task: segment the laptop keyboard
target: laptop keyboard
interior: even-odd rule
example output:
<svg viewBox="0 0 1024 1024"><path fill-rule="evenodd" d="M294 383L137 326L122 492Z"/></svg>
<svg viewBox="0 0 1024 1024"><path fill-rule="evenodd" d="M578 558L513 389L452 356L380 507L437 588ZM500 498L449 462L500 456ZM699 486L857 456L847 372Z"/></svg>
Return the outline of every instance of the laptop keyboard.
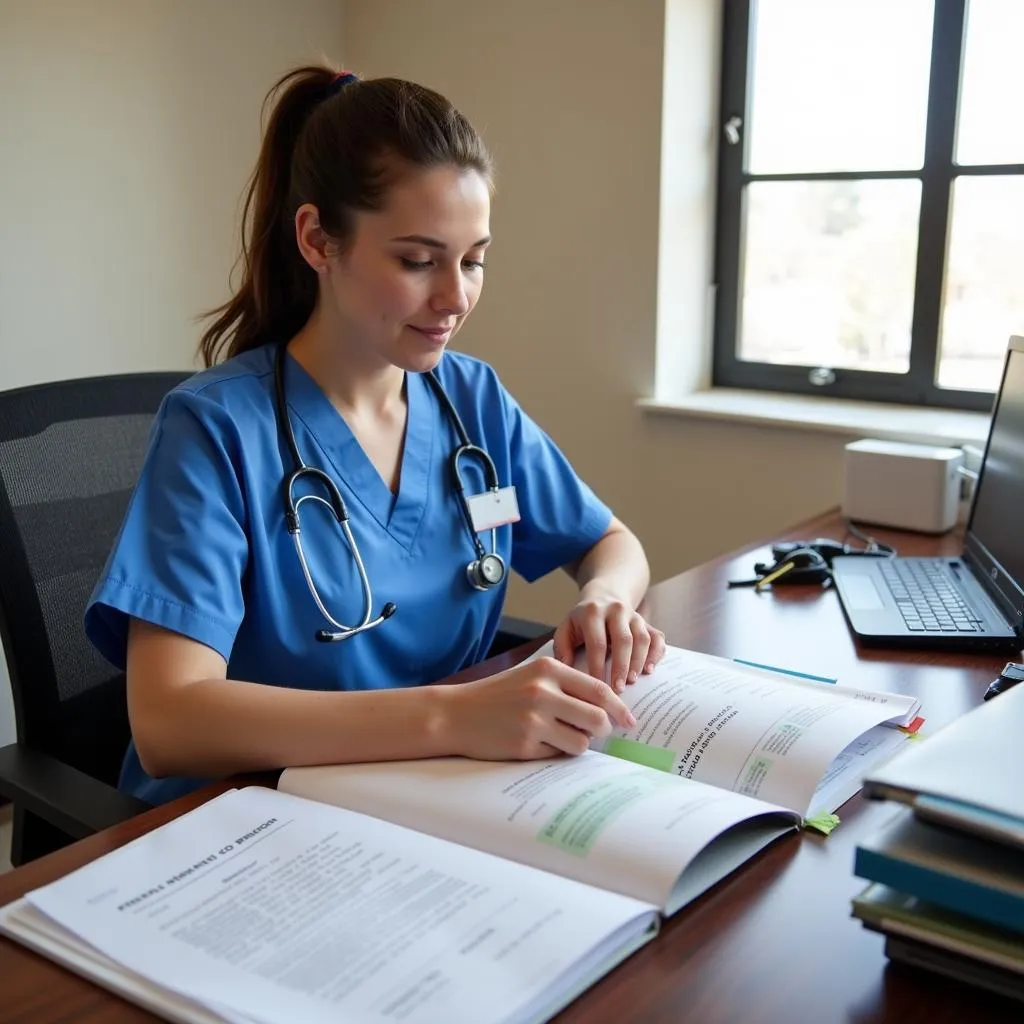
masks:
<svg viewBox="0 0 1024 1024"><path fill-rule="evenodd" d="M948 632L959 633L982 632L982 619L963 599L943 569L945 562L927 559L914 560L892 559L880 563L881 573L894 599L908 629L915 632Z"/></svg>

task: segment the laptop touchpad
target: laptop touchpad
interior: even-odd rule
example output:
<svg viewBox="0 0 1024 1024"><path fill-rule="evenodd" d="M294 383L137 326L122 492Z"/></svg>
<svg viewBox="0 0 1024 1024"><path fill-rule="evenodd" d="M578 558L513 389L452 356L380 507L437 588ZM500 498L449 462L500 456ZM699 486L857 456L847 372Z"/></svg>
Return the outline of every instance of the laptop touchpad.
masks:
<svg viewBox="0 0 1024 1024"><path fill-rule="evenodd" d="M885 604L878 592L872 579L868 575L850 574L843 582L843 597L849 608L859 610L879 610L884 608Z"/></svg>

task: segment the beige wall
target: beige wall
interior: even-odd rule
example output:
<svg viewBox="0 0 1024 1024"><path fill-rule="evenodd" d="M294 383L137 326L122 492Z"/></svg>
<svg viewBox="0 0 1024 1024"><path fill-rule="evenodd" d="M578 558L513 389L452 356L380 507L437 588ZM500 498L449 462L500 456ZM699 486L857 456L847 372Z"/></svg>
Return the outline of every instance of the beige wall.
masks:
<svg viewBox="0 0 1024 1024"><path fill-rule="evenodd" d="M400 74L447 92L481 127L499 159L499 191L493 225L497 237L483 302L460 344L492 362L525 406L561 444L587 479L644 540L659 579L755 536L764 536L838 501L840 438L642 415L634 399L652 393L656 342L674 356L676 379L695 379L704 365L716 59L713 32L718 0L670 0L668 28L664 0L294 0L286 5L275 0L0 0L0 232L0 388L83 374L190 365L198 330L189 317L225 296L240 190L256 152L259 100L276 74L321 50L367 74ZM551 578L530 589L514 586L511 610L553 620L572 595L567 581ZM667 107L662 102L665 36L686 54L670 66ZM659 203L659 174L665 157L664 196Z"/></svg>
<svg viewBox="0 0 1024 1024"><path fill-rule="evenodd" d="M199 331L190 317L225 298L234 253L237 200L254 161L259 135L259 103L269 84L290 65L341 46L341 0L135 0L0 0L0 389L75 376L191 366ZM13 739L13 719L4 664L0 656L0 745Z"/></svg>
<svg viewBox="0 0 1024 1024"><path fill-rule="evenodd" d="M717 0L669 0L669 41L677 50L670 65L665 152L666 196L661 207L663 53L666 37L666 0L521 0L468 4L458 0L346 0L344 34L344 62L366 76L391 74L419 80L447 94L481 129L498 159L498 192L491 222L495 237L483 299L458 346L490 361L529 412L554 436L581 472L645 542L656 578L666 577L752 538L764 537L840 501L842 439L790 431L643 415L634 400L653 392L660 290L663 347L676 350L676 372L695 380L704 365L715 127ZM514 584L510 610L551 620L563 612L572 592L567 580L551 578L529 588ZM659 212L664 208L666 228L659 237Z"/></svg>
<svg viewBox="0 0 1024 1024"><path fill-rule="evenodd" d="M192 316L225 298L233 255L237 200L254 161L259 135L259 104L269 84L290 65L340 48L342 0L135 0L0 0L0 284L0 387L6 388L61 377L190 366L198 336Z"/></svg>

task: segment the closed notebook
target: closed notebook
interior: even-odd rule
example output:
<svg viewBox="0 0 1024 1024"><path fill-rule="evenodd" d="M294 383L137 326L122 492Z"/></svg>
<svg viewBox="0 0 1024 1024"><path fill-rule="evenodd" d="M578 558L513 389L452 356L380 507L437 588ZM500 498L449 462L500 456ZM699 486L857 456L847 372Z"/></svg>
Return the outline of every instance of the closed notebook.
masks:
<svg viewBox="0 0 1024 1024"><path fill-rule="evenodd" d="M866 773L863 792L869 797L894 800L911 805L919 818L935 821L1024 849L1024 742L1024 685L1018 686L975 708L921 742L907 745L887 763Z"/></svg>
<svg viewBox="0 0 1024 1024"><path fill-rule="evenodd" d="M1020 976L1018 983L1024 991L1024 934L986 923L968 915L952 911L883 885L872 883L852 901L852 914L869 928L890 936L897 935L950 953L957 956L989 964Z"/></svg>
<svg viewBox="0 0 1024 1024"><path fill-rule="evenodd" d="M1005 846L920 821L908 810L901 810L887 826L857 845L854 870L858 876L890 887L933 904L1018 932L1024 932L1024 854Z"/></svg>
<svg viewBox="0 0 1024 1024"><path fill-rule="evenodd" d="M947 950L900 936L888 935L885 944L885 955L894 962L927 971L1015 1000L1024 1001L1024 976ZM979 1010L977 1020L983 1019Z"/></svg>

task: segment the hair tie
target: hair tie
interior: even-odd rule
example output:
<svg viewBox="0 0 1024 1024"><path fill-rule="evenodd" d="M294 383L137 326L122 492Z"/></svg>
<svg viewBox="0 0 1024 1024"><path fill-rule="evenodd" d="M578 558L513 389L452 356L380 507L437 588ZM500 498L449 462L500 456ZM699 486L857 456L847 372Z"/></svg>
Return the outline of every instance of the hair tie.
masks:
<svg viewBox="0 0 1024 1024"><path fill-rule="evenodd" d="M342 70L332 80L327 89L327 95L332 96L339 92L350 84L359 81L359 77L350 71Z"/></svg>

